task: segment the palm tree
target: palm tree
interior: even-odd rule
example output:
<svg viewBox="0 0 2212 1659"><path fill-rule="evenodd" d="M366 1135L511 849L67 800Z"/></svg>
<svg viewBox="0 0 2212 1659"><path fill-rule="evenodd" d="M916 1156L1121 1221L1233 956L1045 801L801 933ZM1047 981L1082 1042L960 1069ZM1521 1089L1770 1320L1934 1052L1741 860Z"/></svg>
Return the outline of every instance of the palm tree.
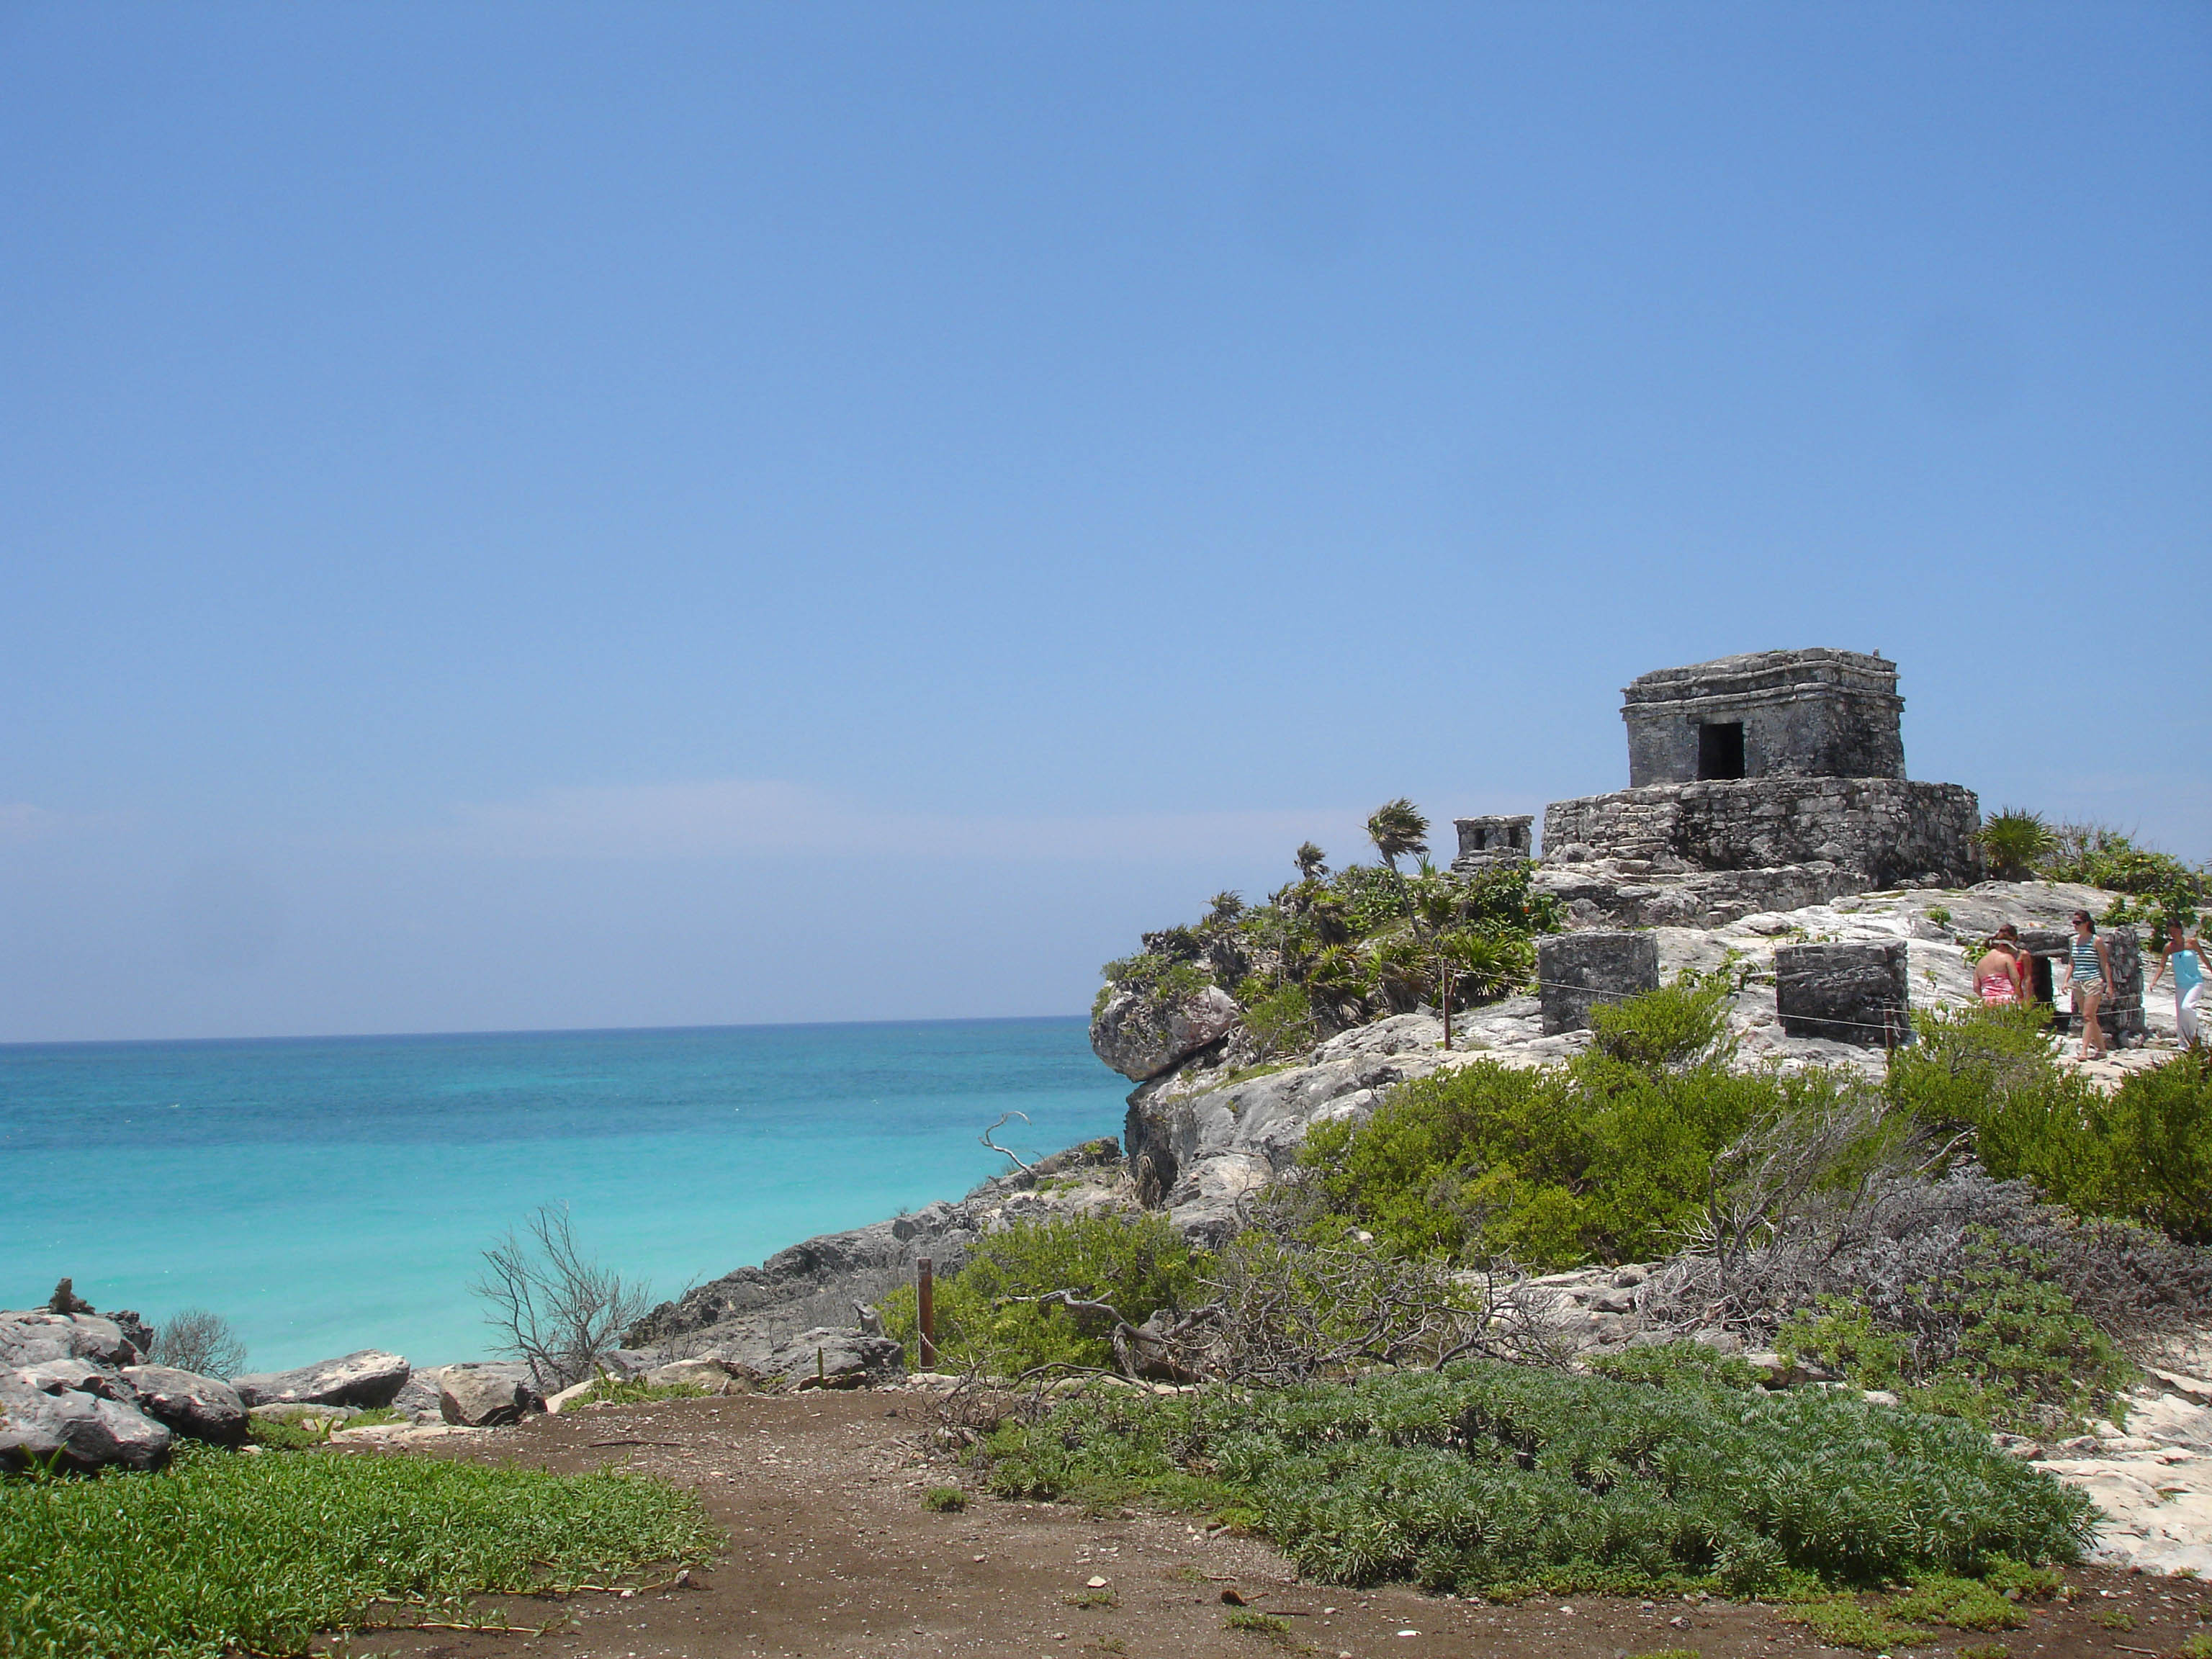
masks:
<svg viewBox="0 0 2212 1659"><path fill-rule="evenodd" d="M1310 881L1328 875L1324 850L1310 840L1301 843L1294 854L1294 862L1303 879Z"/></svg>
<svg viewBox="0 0 2212 1659"><path fill-rule="evenodd" d="M1381 806L1367 819L1366 830L1376 850L1395 875L1397 872L1396 859L1402 855L1426 854L1429 821L1409 799L1400 798Z"/></svg>

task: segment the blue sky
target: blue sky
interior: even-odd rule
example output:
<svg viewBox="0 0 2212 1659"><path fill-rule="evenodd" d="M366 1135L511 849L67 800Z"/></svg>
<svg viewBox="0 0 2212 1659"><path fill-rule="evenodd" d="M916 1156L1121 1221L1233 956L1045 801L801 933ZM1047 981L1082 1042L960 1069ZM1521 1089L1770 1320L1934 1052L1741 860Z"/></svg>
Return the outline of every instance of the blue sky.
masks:
<svg viewBox="0 0 2212 1659"><path fill-rule="evenodd" d="M2200 5L734 8L6 5L0 24L0 1041L1075 1012L1103 961L1224 885L1264 892L1305 835L1344 856L1366 809L1404 793L1442 820L1624 785L1618 688L1645 669L1774 646L1876 647L1901 663L1911 772L2212 856L2206 608L2212 493L2212 11Z"/></svg>

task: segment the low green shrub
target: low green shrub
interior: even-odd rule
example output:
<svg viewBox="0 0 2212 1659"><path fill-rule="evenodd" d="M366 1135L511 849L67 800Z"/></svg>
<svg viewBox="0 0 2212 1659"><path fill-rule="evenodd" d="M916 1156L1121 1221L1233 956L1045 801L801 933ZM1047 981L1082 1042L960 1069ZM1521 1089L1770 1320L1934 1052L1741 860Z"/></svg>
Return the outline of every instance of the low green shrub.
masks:
<svg viewBox="0 0 2212 1659"><path fill-rule="evenodd" d="M1730 988L1724 975L1699 977L1684 973L1671 984L1621 1001L1593 1006L1589 1023L1596 1047L1621 1063L1646 1069L1705 1066L1724 1061L1731 1054L1726 1017Z"/></svg>
<svg viewBox="0 0 2212 1659"><path fill-rule="evenodd" d="M626 1379L603 1373L588 1389L568 1402L572 1407L595 1403L629 1405L656 1403L665 1401L708 1397L705 1387L690 1383L653 1384L641 1377Z"/></svg>
<svg viewBox="0 0 2212 1659"><path fill-rule="evenodd" d="M1723 1355L1705 1344L1686 1340L1620 1349L1593 1357L1589 1363L1594 1373L1618 1382L1638 1382L1661 1389L1684 1389L1741 1392L1759 1387L1763 1373L1739 1356Z"/></svg>
<svg viewBox="0 0 2212 1659"><path fill-rule="evenodd" d="M1019 1224L979 1241L962 1270L937 1282L934 1302L936 1345L944 1361L1010 1376L1044 1365L1106 1366L1114 1363L1106 1322L1025 1300L1062 1288L1111 1305L1138 1323L1157 1310L1188 1307L1197 1291L1200 1257L1164 1215L1079 1217ZM913 1286L891 1291L882 1304L887 1334L907 1345L910 1363L919 1364L919 1309Z"/></svg>
<svg viewBox="0 0 2212 1659"><path fill-rule="evenodd" d="M2209 895L2206 872L2172 856L2137 847L2130 837L2106 825L2067 823L2051 832L2050 845L2037 860L2036 872L2046 879L2083 884L2111 891L2154 898L2185 918Z"/></svg>
<svg viewBox="0 0 2212 1659"><path fill-rule="evenodd" d="M967 1509L969 1499L965 1492L957 1486L937 1486L927 1489L922 1495L921 1502L923 1509L938 1513L957 1512Z"/></svg>
<svg viewBox="0 0 2212 1659"><path fill-rule="evenodd" d="M1546 1271L1591 1261L1645 1260L1670 1249L1711 1196L1715 1159L1756 1121L1817 1114L1862 1085L1838 1073L1733 1073L1719 1064L1678 1065L1686 1056L1713 1053L1716 1006L1707 988L1674 987L1620 1006L1608 1041L1640 1064L1596 1051L1565 1067L1538 1072L1482 1061L1397 1086L1364 1123L1324 1122L1310 1130L1300 1155L1304 1188L1342 1227L1366 1230L1395 1252L1473 1262L1503 1259Z"/></svg>
<svg viewBox="0 0 2212 1659"><path fill-rule="evenodd" d="M2058 1427L2078 1429L2088 1417L2124 1413L2124 1391L2136 1374L2116 1345L2081 1313L2039 1256L1986 1230L1977 1230L1956 1277L1932 1277L1915 1288L1912 1328L1878 1325L1864 1306L1829 1296L1785 1320L1775 1340L1782 1354L1814 1356L1863 1388L1897 1390L1919 1407L1965 1419L1984 1427L2037 1431Z"/></svg>
<svg viewBox="0 0 2212 1659"><path fill-rule="evenodd" d="M1008 1422L984 1446L985 1477L1005 1495L1048 1497L1110 1491L1171 1503L1177 1476L1249 1508L1259 1526L1312 1577L1355 1584L1404 1577L1432 1589L1662 1590L1729 1580L1738 1594L1792 1583L1871 1583L1977 1571L1996 1558L2076 1559L2095 1513L2086 1497L1994 1450L1984 1434L1960 1422L1802 1390L1780 1395L1625 1382L1480 1362L1434 1373L1375 1374L1349 1384L1189 1396L1085 1395L1030 1422Z"/></svg>
<svg viewBox="0 0 2212 1659"><path fill-rule="evenodd" d="M164 1473L0 1485L0 1655L100 1654L103 1659L217 1659L224 1654L305 1655L319 1633L456 1615L471 1595L607 1582L648 1565L703 1563L724 1541L693 1494L657 1480L610 1471L570 1476L462 1462L385 1456L240 1455L183 1444Z"/></svg>
<svg viewBox="0 0 2212 1659"><path fill-rule="evenodd" d="M2110 1096L2053 1060L2041 1015L2034 1010L1972 1010L1916 1015L1917 1042L1894 1051L1885 1085L1892 1102L1931 1129L1967 1131L1975 1157L1994 1177L2029 1181L2047 1197L2085 1214L2121 1218L2154 1226L2185 1243L2212 1243L2212 1056L2185 1053L2148 1072L2133 1073Z"/></svg>
<svg viewBox="0 0 2212 1659"><path fill-rule="evenodd" d="M1902 1624L1889 1617L1881 1607L1850 1596L1803 1603L1783 1609L1779 1616L1785 1621L1806 1626L1824 1644L1878 1652L1933 1639L1936 1632L1929 1628Z"/></svg>

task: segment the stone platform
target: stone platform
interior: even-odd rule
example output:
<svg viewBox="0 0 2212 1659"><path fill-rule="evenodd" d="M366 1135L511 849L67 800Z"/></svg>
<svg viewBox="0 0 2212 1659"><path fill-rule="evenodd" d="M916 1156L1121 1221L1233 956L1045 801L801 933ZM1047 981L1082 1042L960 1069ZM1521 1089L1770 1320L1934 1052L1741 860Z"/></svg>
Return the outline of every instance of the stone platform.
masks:
<svg viewBox="0 0 2212 1659"><path fill-rule="evenodd" d="M1661 876L1705 872L1763 872L1819 865L1849 867L1864 878L1863 890L1911 880L1929 885L1967 884L1980 878L1978 798L1962 786L1891 778L1771 776L1654 785L1551 804L1545 814L1544 846L1547 864L1631 860Z"/></svg>

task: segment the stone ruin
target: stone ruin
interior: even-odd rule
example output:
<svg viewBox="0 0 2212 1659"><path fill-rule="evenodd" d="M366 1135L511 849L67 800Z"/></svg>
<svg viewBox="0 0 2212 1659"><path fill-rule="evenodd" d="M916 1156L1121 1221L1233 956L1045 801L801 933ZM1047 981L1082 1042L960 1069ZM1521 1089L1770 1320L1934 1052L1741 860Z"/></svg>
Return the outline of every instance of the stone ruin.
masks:
<svg viewBox="0 0 2212 1659"><path fill-rule="evenodd" d="M1533 814L1465 817L1454 820L1460 848L1450 866L1455 872L1470 873L1498 863L1533 858Z"/></svg>
<svg viewBox="0 0 2212 1659"><path fill-rule="evenodd" d="M1551 804L1545 811L1540 886L1565 901L1577 927L1721 926L1756 911L1793 909L1878 888L1966 885L1981 878L1978 798L1961 786L1905 778L1895 665L1879 656L1819 648L1744 654L1640 676L1623 693L1632 787L1619 792Z"/></svg>

